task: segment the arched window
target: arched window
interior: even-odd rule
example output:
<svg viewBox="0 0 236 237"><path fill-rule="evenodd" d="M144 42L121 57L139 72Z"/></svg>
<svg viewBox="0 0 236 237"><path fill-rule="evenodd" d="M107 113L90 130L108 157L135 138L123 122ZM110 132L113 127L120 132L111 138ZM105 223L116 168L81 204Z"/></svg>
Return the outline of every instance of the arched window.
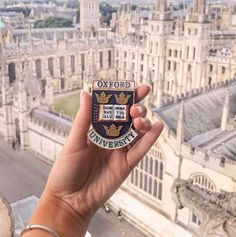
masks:
<svg viewBox="0 0 236 237"><path fill-rule="evenodd" d="M8 66L8 70L9 80L10 83L14 82L15 78L16 80L15 64L14 63L10 63Z"/></svg>
<svg viewBox="0 0 236 237"><path fill-rule="evenodd" d="M75 57L76 56L72 55L71 54L70 59L71 73L75 73Z"/></svg>
<svg viewBox="0 0 236 237"><path fill-rule="evenodd" d="M132 185L138 191L143 192L151 196L152 198L162 200L163 189L164 167L164 162L162 152L158 144L154 144L154 145L149 152L144 158L138 165L131 174L130 179L130 185Z"/></svg>
<svg viewBox="0 0 236 237"><path fill-rule="evenodd" d="M60 76L63 76L65 73L65 61L63 56L62 55L59 59L60 65Z"/></svg>
<svg viewBox="0 0 236 237"><path fill-rule="evenodd" d="M216 192L216 187L212 180L204 174L200 173L194 173L196 174L192 174L190 178L193 180L193 184L197 185L201 187L211 191ZM200 225L201 223L200 221L195 214L191 212L192 217L191 219L192 223L197 224L195 225Z"/></svg>
<svg viewBox="0 0 236 237"><path fill-rule="evenodd" d="M210 86L212 83L212 77L208 77L208 85Z"/></svg>
<svg viewBox="0 0 236 237"><path fill-rule="evenodd" d="M100 52L99 55L100 60L99 58L100 61L100 67L102 70L103 66L103 52Z"/></svg>
<svg viewBox="0 0 236 237"><path fill-rule="evenodd" d="M194 184L207 189L214 192L216 191L216 187L212 180L204 174L200 173L196 173L190 176L192 177L189 177L193 180L193 184Z"/></svg>
<svg viewBox="0 0 236 237"><path fill-rule="evenodd" d="M48 68L51 75L52 76L54 76L54 71L53 58L49 58L48 61Z"/></svg>
<svg viewBox="0 0 236 237"><path fill-rule="evenodd" d="M42 76L42 75L41 60L39 59L38 58L35 62L36 72L36 76L37 78L41 78Z"/></svg>

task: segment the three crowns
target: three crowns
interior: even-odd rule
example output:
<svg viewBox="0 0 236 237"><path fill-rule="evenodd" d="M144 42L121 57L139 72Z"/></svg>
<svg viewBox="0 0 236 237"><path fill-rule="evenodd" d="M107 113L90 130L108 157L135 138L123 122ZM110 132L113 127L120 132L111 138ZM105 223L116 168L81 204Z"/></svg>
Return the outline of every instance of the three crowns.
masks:
<svg viewBox="0 0 236 237"><path fill-rule="evenodd" d="M123 105L127 104L131 96L132 95L125 95L123 92L119 95L116 94L114 95L116 100L117 104ZM97 99L97 102L101 104L105 104L109 103L110 98L111 100L112 95L110 94L106 95L105 92L100 93L102 94L95 94Z"/></svg>

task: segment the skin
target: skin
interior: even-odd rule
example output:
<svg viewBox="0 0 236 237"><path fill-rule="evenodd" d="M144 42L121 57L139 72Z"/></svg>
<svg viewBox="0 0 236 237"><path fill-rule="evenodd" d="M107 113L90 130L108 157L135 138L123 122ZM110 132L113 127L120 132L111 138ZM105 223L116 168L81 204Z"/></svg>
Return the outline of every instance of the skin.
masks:
<svg viewBox="0 0 236 237"><path fill-rule="evenodd" d="M80 237L84 236L92 217L95 213L112 195L124 181L133 169L145 155L151 147L156 141L163 129L163 124L159 122L152 125L150 121L146 118L147 110L143 105L138 104L150 91L150 86L144 85L136 88L136 104L131 107L130 113L133 118L133 123L136 130L139 134L137 141L133 144L131 149L106 150L98 147L87 138L87 133L90 127L91 101L91 96L87 93L83 91L82 101L79 112L77 114L70 133L66 143L53 166L44 191L37 207L30 221L30 224L41 224L49 227L53 229L63 237ZM40 235L42 237L53 236L41 230L32 230L22 235L25 237Z"/></svg>

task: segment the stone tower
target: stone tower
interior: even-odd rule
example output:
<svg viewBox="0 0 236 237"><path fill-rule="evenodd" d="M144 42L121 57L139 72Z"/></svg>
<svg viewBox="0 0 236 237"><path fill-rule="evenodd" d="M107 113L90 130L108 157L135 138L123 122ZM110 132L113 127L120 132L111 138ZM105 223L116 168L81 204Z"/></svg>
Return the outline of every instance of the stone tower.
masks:
<svg viewBox="0 0 236 237"><path fill-rule="evenodd" d="M97 31L99 30L100 24L99 5L99 0L80 0L80 29L82 33L88 33L92 31L96 32Z"/></svg>
<svg viewBox="0 0 236 237"><path fill-rule="evenodd" d="M153 91L152 95L154 99L153 102L155 106L160 107L161 105L162 96L165 94L164 88L166 88L165 73L165 53L166 41L167 37L171 34L173 21L171 19L170 13L167 8L167 0L154 0L152 3L153 8L150 14L148 25L148 36L147 45L149 58L149 62L148 69L149 67L149 72L152 76L152 80L151 83L153 87Z"/></svg>
<svg viewBox="0 0 236 237"><path fill-rule="evenodd" d="M209 36L208 36L211 24L207 20L207 15L205 9L206 0L194 0L192 8L188 9L184 26L184 36L182 52L182 63L180 72L181 84L184 91L180 92L192 91L194 89L206 86L211 84L211 80L207 79L205 73L206 62L208 54Z"/></svg>
<svg viewBox="0 0 236 237"><path fill-rule="evenodd" d="M9 76L7 72L7 67L5 63L2 63L1 68L1 91L3 114L3 124L4 128L3 131L4 139L7 141L11 141L14 139L13 130L13 125L11 107L11 97L9 93L10 88L9 81Z"/></svg>

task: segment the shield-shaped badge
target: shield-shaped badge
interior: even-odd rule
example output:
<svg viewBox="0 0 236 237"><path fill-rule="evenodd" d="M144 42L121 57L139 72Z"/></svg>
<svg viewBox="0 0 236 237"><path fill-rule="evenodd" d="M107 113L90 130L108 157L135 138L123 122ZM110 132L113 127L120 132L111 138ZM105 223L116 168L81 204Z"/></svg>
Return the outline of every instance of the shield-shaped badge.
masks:
<svg viewBox="0 0 236 237"><path fill-rule="evenodd" d="M137 134L132 128L132 118L130 115L130 109L134 102L135 90L135 81L111 81L97 80L93 81L92 94L92 126L93 128L89 131L88 136L94 143L101 147L108 149L116 149L124 147L131 143L137 136Z"/></svg>

